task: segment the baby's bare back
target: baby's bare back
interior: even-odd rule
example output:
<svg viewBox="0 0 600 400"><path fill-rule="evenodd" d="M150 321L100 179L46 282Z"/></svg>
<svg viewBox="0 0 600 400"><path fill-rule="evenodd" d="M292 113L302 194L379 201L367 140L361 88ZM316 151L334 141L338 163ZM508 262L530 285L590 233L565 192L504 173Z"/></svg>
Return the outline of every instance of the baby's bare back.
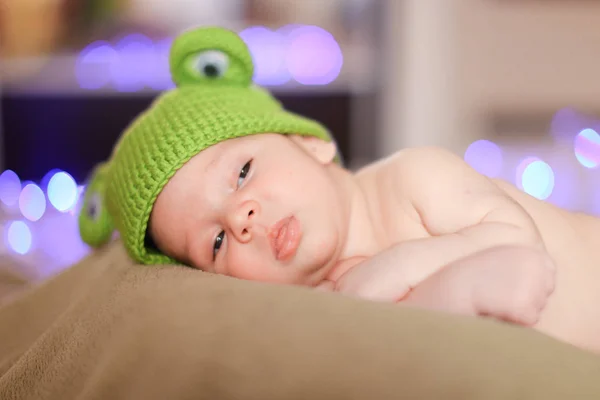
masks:
<svg viewBox="0 0 600 400"><path fill-rule="evenodd" d="M527 195L504 181L495 181L503 190L525 208L535 221L544 241L546 248L557 264L557 277L556 288L538 325L538 329L577 345L600 351L600 219L592 216L566 211Z"/></svg>

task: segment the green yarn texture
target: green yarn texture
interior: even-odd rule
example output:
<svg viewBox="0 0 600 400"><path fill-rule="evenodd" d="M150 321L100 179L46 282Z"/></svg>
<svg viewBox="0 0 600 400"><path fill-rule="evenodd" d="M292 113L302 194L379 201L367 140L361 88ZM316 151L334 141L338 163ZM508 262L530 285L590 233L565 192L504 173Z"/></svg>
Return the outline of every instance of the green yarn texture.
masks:
<svg viewBox="0 0 600 400"><path fill-rule="evenodd" d="M192 157L208 147L228 139L263 133L293 134L314 136L328 141L332 139L327 129L317 122L287 111L268 91L252 84L253 68L251 55L244 42L233 32L220 28L208 27L185 32L174 41L170 56L171 75L177 87L159 96L148 109L135 119L125 131L116 145L109 160L95 170L87 188L79 221L81 237L89 246L98 247L109 241L116 228L129 254L137 262L143 264L173 264L178 262L147 245L146 236L150 214L157 197L170 178Z"/></svg>

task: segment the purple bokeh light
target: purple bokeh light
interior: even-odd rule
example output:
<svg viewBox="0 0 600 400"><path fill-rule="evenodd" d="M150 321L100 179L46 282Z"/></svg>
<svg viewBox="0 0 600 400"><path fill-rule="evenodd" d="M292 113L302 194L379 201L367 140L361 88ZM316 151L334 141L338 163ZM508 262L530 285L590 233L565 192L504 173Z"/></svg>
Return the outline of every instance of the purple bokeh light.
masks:
<svg viewBox="0 0 600 400"><path fill-rule="evenodd" d="M465 152L464 157L465 161L478 172L491 178L498 177L502 171L503 165L503 154L501 148L496 144L487 140L477 140L470 145Z"/></svg>
<svg viewBox="0 0 600 400"><path fill-rule="evenodd" d="M285 54L288 43L286 37L278 31L273 31L260 25L243 30L239 35L247 45L252 56L254 64L254 74L253 81L260 85L269 86L281 85L287 83L291 78L290 74L286 67L285 60Z"/></svg>
<svg viewBox="0 0 600 400"><path fill-rule="evenodd" d="M550 131L553 137L557 139L566 138L573 138L580 130L584 128L587 122L585 117L574 109L569 107L558 110L554 115L551 122Z"/></svg>
<svg viewBox="0 0 600 400"><path fill-rule="evenodd" d="M97 90L110 84L111 80L111 67L118 58L116 50L106 41L97 41L90 44L80 52L76 62L75 71L76 80L81 88L89 90Z"/></svg>
<svg viewBox="0 0 600 400"><path fill-rule="evenodd" d="M14 171L10 170L5 170L0 176L0 199L5 205L9 206L13 206L17 204L20 195L21 189L21 182L18 176Z"/></svg>
<svg viewBox="0 0 600 400"><path fill-rule="evenodd" d="M289 40L289 44L286 56L286 64L289 71L293 78L299 83L305 85L325 85L334 81L340 74L343 64L343 55L339 45L331 34L325 30L316 26L304 26L290 29L288 36Z"/></svg>
<svg viewBox="0 0 600 400"><path fill-rule="evenodd" d="M152 52L150 56L153 60L152 65L148 65L148 73L146 77L146 84L153 89L158 90L167 90L176 87L171 78L169 60L170 50L173 40L172 38L166 38L155 42Z"/></svg>
<svg viewBox="0 0 600 400"><path fill-rule="evenodd" d="M596 185L598 186L595 186L593 190L594 190L592 200L591 213L599 217L600 217L600 185Z"/></svg>
<svg viewBox="0 0 600 400"><path fill-rule="evenodd" d="M127 92L133 92L141 90L146 86L146 82L152 78L153 71L156 67L156 59L154 45L153 41L147 37L141 34L132 34L124 37L119 41L115 47L117 56L111 64L110 68L113 84L118 91Z"/></svg>
<svg viewBox="0 0 600 400"><path fill-rule="evenodd" d="M291 24L274 31L262 26L252 26L238 33L247 45L254 60L254 82L263 86L275 86L282 85L293 79L303 85L326 85L334 81L340 74L343 64L343 56L340 46L332 35L321 27ZM76 62L75 75L80 87L89 90L96 90L111 84L118 92L136 92L148 87L157 90L167 90L175 87L170 76L169 61L169 54L173 39L167 38L155 42L143 34L135 33L123 37L114 47L108 41L95 41L82 50Z"/></svg>
<svg viewBox="0 0 600 400"><path fill-rule="evenodd" d="M88 253L90 249L82 240L78 228L78 219L66 213L67 214L54 214L45 219L36 229L37 240L39 247L46 255L52 259L52 265L48 265L48 270L44 272L49 274L68 266L78 261Z"/></svg>
<svg viewBox="0 0 600 400"><path fill-rule="evenodd" d="M34 183L28 183L23 188L19 197L19 208L23 216L30 221L36 221L43 217L46 210L46 198L44 193L40 187Z"/></svg>

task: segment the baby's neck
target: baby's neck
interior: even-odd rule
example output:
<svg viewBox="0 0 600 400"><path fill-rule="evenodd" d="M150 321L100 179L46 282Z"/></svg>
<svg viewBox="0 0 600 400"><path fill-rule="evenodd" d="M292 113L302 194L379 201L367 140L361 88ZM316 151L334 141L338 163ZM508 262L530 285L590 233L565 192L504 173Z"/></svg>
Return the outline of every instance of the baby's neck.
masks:
<svg viewBox="0 0 600 400"><path fill-rule="evenodd" d="M345 207L347 211L347 226L346 235L342 249L339 255L327 273L327 279L335 281L342 275L359 262L371 256L379 251L379 244L375 234L374 223L371 217L369 202L364 190L360 183L350 171L335 166L331 166L331 172L333 180L338 187L341 198L345 203Z"/></svg>

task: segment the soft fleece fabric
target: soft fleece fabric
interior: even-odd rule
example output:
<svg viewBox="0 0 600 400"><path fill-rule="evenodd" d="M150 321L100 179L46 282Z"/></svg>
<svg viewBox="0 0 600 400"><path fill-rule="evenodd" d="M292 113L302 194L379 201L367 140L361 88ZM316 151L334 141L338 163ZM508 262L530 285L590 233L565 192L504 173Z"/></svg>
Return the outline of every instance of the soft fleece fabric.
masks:
<svg viewBox="0 0 600 400"><path fill-rule="evenodd" d="M529 330L493 322L407 309L396 305L374 303L307 289L268 285L215 276L179 266L144 267L131 264L121 244L113 244L37 288L31 288L0 307L0 400L133 399L204 399L309 400L420 399L551 400L600 398L600 358Z"/></svg>

